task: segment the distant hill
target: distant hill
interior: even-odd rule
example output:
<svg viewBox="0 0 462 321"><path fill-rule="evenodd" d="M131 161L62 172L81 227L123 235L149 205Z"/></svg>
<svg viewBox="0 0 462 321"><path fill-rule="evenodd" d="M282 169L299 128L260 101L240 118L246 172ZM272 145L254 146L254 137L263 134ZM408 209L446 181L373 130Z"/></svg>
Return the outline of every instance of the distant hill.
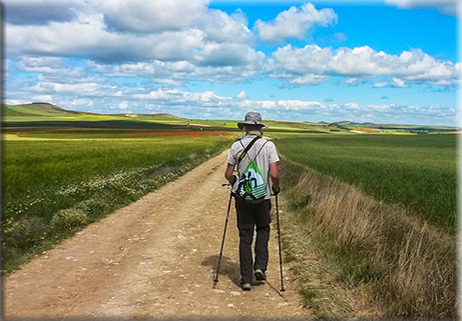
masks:
<svg viewBox="0 0 462 321"><path fill-rule="evenodd" d="M144 116L155 116L165 118L181 119L180 118L182 117L178 117L167 113L159 113L155 114L144 114Z"/></svg>
<svg viewBox="0 0 462 321"><path fill-rule="evenodd" d="M31 103L33 104L13 105L3 105L2 108L3 116L33 116L38 117L55 116L74 115L79 114L78 112L68 111L52 104L46 103Z"/></svg>
<svg viewBox="0 0 462 321"><path fill-rule="evenodd" d="M149 114L133 114L129 113L113 114L100 114L67 110L46 102L34 102L29 104L15 105L2 105L2 119L3 127L11 127L36 126L56 126L64 122L68 126L87 127L92 128L96 126L113 126L117 123L116 127L127 126L131 128L137 127L144 128L151 128L154 124L161 125L182 126L186 128L202 128L226 130L237 130L236 120L218 120L188 119L175 116L167 113ZM385 124L376 124L369 122L360 123L346 120L330 123L324 122L312 123L308 122L282 121L265 121L269 127L266 131L278 131L322 133L348 132L355 133L380 133L384 134L397 133L417 134L436 133L444 133L460 131L460 128L451 126L428 126Z"/></svg>
<svg viewBox="0 0 462 321"><path fill-rule="evenodd" d="M331 125L346 126L356 125L358 124L350 121L341 121L339 122L335 122L328 124Z"/></svg>
<svg viewBox="0 0 462 321"><path fill-rule="evenodd" d="M151 114L121 114L103 115L94 113L86 112L70 111L49 103L43 102L34 102L30 104L12 105L2 105L2 115L7 118L12 117L58 117L86 115L89 116L112 116L136 118L165 119L181 119L181 118L167 113Z"/></svg>
<svg viewBox="0 0 462 321"><path fill-rule="evenodd" d="M411 132L415 133L436 132L445 132L460 131L461 129L457 127L453 126L446 126L414 125L392 124L377 124L369 122L360 123L349 121L341 121L339 122L332 123L328 125L335 125L340 126L344 128L351 129L375 129L383 131L391 130Z"/></svg>
<svg viewBox="0 0 462 321"><path fill-rule="evenodd" d="M165 113L145 114L138 114L124 113L122 114L110 114L113 116L125 117L134 118L140 120L187 120L184 118L178 117L171 114Z"/></svg>

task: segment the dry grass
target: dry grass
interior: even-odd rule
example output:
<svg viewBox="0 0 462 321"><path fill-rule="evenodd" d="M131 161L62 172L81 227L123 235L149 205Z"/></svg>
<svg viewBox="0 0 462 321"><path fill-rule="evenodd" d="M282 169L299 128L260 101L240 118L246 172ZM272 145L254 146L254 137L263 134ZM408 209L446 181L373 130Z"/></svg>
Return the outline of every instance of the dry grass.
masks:
<svg viewBox="0 0 462 321"><path fill-rule="evenodd" d="M367 300L367 294L360 289L349 285L343 282L338 268L325 258L313 239L312 228L297 211L289 210L288 200L282 199L279 205L281 215L282 237L282 245L284 249L284 266L291 270L300 290L301 304L306 308L310 309L317 319L341 320L352 319L359 319L370 320L379 318L383 316L378 306Z"/></svg>
<svg viewBox="0 0 462 321"><path fill-rule="evenodd" d="M281 170L285 184L285 193L293 207L304 219L306 223L312 225L319 244L330 259L342 269L342 277L350 284L370 290L371 299L382 306L386 317L424 317L451 318L456 316L456 238L410 214L403 208L379 202L355 188L312 170L284 161Z"/></svg>

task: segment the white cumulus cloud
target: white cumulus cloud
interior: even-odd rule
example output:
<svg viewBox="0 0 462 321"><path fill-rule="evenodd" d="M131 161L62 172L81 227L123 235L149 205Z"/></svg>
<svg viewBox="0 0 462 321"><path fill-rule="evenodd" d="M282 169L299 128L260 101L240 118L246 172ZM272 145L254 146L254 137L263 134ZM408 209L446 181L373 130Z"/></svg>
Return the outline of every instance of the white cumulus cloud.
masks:
<svg viewBox="0 0 462 321"><path fill-rule="evenodd" d="M306 35L306 31L316 25L324 26L336 24L337 19L337 15L331 8L317 10L313 4L308 3L298 7L292 7L289 9L278 14L274 20L265 23L259 19L256 22L254 26L254 30L263 41L282 41L289 38L301 39Z"/></svg>
<svg viewBox="0 0 462 321"><path fill-rule="evenodd" d="M211 43L204 46L203 50L196 56L196 59L200 65L219 66L229 66L250 65L257 64L265 58L264 53L255 51L255 49L245 44L235 43L227 43L223 44Z"/></svg>
<svg viewBox="0 0 462 321"><path fill-rule="evenodd" d="M204 0L181 1L177 0L166 1L160 0L147 1L143 0L89 0L84 2L68 0L64 2L68 6L75 2L79 4L79 10L73 10L74 14L70 19L52 19L40 25L7 23L5 36L7 55L11 57L37 56L60 57L76 57L109 64L158 60L166 62L183 60L204 65L210 62L211 66L232 66L253 63L257 54L252 45L252 33L247 27L247 21L244 14L239 11L229 14L219 10L208 8L208 1ZM27 3L22 10L33 15L36 6L46 9L47 1L34 2L34 6Z"/></svg>
<svg viewBox="0 0 462 321"><path fill-rule="evenodd" d="M308 74L298 77L294 77L288 81L290 82L290 83L294 85L315 85L328 81L328 77L323 75Z"/></svg>
<svg viewBox="0 0 462 321"><path fill-rule="evenodd" d="M118 107L123 110L127 109L129 105L128 101L124 100L126 101L122 101L119 105Z"/></svg>
<svg viewBox="0 0 462 321"><path fill-rule="evenodd" d="M241 43L250 43L252 40L252 34L247 26L248 24L247 19L243 13L238 10L234 13L230 15L220 10L213 9L209 9L197 23L197 27L204 32L204 40L210 42L224 43L228 42Z"/></svg>
<svg viewBox="0 0 462 321"><path fill-rule="evenodd" d="M344 76L348 84L356 84L366 81L374 81L377 76L391 76L394 86L402 87L406 84L418 83L456 85L459 81L459 65L448 61L439 61L419 50L405 51L400 55L391 55L381 51L376 51L367 46L352 48L342 48L335 50L328 48L321 48L315 45L308 45L303 48L297 48L287 45L273 53L276 73L272 76L285 79L294 84L303 84L303 77L307 77L307 84L311 78L320 82L328 80L324 76ZM383 86L383 81L376 82L376 86ZM317 78L312 75L317 75Z"/></svg>
<svg viewBox="0 0 462 321"><path fill-rule="evenodd" d="M34 95L31 100L34 102L44 102L53 103L54 99L53 100L53 96L49 95Z"/></svg>
<svg viewBox="0 0 462 321"><path fill-rule="evenodd" d="M86 5L85 0L48 0L44 1L32 0L3 0L2 3L4 5L6 22L8 23L22 25L45 25L52 21L69 21L75 19L78 11L83 9Z"/></svg>
<svg viewBox="0 0 462 321"><path fill-rule="evenodd" d="M84 95L92 95L97 93L99 88L100 88L99 84L94 83L76 84L49 83L39 83L29 89L33 92L44 93L71 93L78 92Z"/></svg>
<svg viewBox="0 0 462 321"><path fill-rule="evenodd" d="M457 6L461 4L459 0L385 0L385 4L394 5L400 8L404 8L408 9L419 8L434 7L441 11L442 13L455 16L457 15Z"/></svg>
<svg viewBox="0 0 462 321"><path fill-rule="evenodd" d="M237 96L235 96L239 99L246 99L247 97L246 93L243 89L243 91L239 92Z"/></svg>
<svg viewBox="0 0 462 321"><path fill-rule="evenodd" d="M193 26L199 21L207 10L208 0L191 0L187 1L179 0L171 0L167 1L161 0L132 0L128 1L124 0L89 0L89 3L97 10L102 13L109 28L125 32L133 32L148 33L164 31L176 31Z"/></svg>

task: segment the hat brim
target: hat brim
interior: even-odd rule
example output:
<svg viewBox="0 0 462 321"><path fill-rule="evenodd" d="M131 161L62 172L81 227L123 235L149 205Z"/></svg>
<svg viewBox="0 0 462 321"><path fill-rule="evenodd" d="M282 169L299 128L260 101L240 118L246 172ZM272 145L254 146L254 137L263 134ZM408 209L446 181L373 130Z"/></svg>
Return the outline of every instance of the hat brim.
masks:
<svg viewBox="0 0 462 321"><path fill-rule="evenodd" d="M267 128L268 126L260 122L244 121L246 122L241 122L237 123L238 126L241 130L246 125L256 126L265 127Z"/></svg>

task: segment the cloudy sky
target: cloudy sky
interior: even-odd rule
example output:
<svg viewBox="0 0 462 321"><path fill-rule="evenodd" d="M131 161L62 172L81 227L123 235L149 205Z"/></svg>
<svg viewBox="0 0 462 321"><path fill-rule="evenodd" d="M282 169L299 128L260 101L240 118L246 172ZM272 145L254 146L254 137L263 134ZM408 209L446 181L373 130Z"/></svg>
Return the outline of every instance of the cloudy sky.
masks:
<svg viewBox="0 0 462 321"><path fill-rule="evenodd" d="M5 20L5 104L17 104L38 101L52 103L66 109L102 113L170 113L181 117L205 119L242 119L246 111L257 110L267 119L306 121L335 121L348 120L362 122L446 125L459 125L457 114L457 88L460 82L461 68L457 47L458 15L455 0L391 0L349 1L333 0L304 2L300 1L160 0L4 0Z"/></svg>

